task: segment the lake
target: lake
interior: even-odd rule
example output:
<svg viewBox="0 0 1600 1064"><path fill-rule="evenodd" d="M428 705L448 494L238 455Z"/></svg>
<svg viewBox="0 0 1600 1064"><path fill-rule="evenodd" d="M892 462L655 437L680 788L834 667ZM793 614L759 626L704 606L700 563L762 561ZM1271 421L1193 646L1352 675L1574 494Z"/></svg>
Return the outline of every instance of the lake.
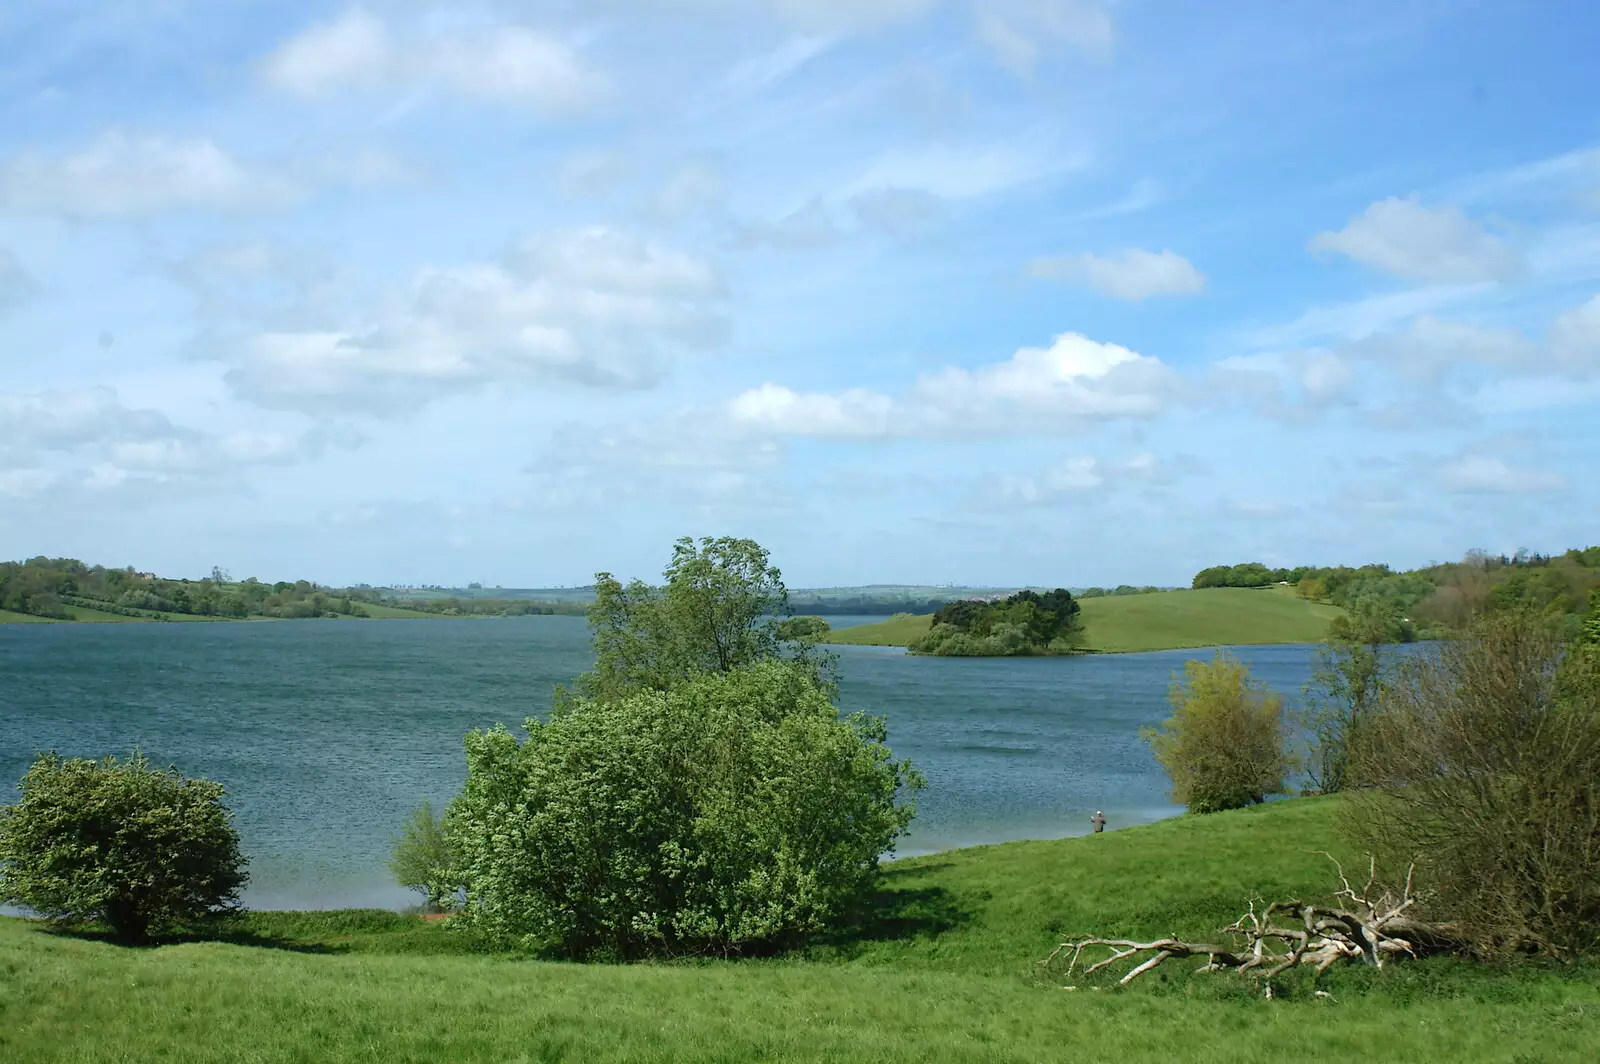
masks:
<svg viewBox="0 0 1600 1064"><path fill-rule="evenodd" d="M424 797L442 806L465 778L461 736L470 729L502 722L514 726L549 709L554 688L590 666L587 626L580 616L503 619L182 624L0 625L0 781L16 781L39 751L95 757L140 748L154 761L223 782L251 861L247 903L257 908L404 907L415 897L388 881L386 858L405 815ZM1084 833L1093 810L1103 809L1113 829L1173 815L1164 779L1137 731L1166 717L1169 676L1202 651L1030 659L921 659L887 648L840 647L842 707L886 716L895 755L912 758L929 780L901 855L1025 838L1049 838ZM1293 700L1309 677L1312 647L1233 648L1258 677ZM832 618L840 626L876 618Z"/></svg>

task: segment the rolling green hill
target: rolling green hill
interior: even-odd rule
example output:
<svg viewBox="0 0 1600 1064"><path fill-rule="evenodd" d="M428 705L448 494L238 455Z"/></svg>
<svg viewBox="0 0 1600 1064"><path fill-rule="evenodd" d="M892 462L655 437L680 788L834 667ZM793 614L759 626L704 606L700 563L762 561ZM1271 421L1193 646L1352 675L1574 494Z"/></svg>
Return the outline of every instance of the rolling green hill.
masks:
<svg viewBox="0 0 1600 1064"><path fill-rule="evenodd" d="M1078 933L1207 936L1236 918L1249 896L1324 896L1334 884L1328 863L1305 850L1335 846L1331 801L1311 798L1054 842L1017 843L941 854L892 864L874 910L856 931L801 955L754 961L699 960L675 964L584 965L469 953L447 926L382 911L254 914L234 939L134 949L45 933L20 920L0 918L0 1059L49 1064L96 1061L404 1062L574 1061L1003 1061L1241 1062L1591 1061L1600 1057L1600 970L1488 969L1446 959L1393 963L1382 970L1335 969L1323 977L1328 997L1312 998L1308 970L1279 978L1275 1001L1238 976L1189 975L1194 962L1173 962L1124 990L1105 978L1065 977L1035 966L1063 937Z"/></svg>
<svg viewBox="0 0 1600 1064"><path fill-rule="evenodd" d="M1280 588L1258 589L1221 588L1080 599L1087 649L1099 652L1128 652L1220 646L1317 642L1324 638L1329 622L1342 612L1338 607L1304 600ZM906 646L927 632L930 616L901 616L880 623L832 631L825 641L833 644Z"/></svg>

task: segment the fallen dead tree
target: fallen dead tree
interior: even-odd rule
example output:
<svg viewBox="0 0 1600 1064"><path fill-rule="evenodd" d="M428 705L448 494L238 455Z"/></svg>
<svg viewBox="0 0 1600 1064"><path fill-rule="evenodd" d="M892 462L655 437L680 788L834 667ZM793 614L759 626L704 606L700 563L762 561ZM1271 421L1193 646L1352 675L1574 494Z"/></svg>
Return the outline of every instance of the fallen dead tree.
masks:
<svg viewBox="0 0 1600 1064"><path fill-rule="evenodd" d="M1134 958L1139 961L1117 981L1122 987L1173 958L1202 957L1207 959L1194 973L1231 971L1250 974L1268 980L1300 965L1314 966L1317 974L1342 961L1382 967L1387 959L1453 951L1461 945L1448 926L1428 923L1409 914L1418 901L1413 891L1414 865L1399 892L1386 889L1377 894L1376 862L1369 862L1369 879L1360 892L1353 888L1338 862L1325 853L1337 868L1341 885L1330 904L1309 904L1301 901L1251 902L1247 912L1221 932L1227 941L1216 943L1187 942L1174 937L1142 941L1091 936L1061 943L1042 963L1044 969L1063 958L1070 958L1066 975L1074 974L1088 949L1107 948L1112 954L1083 968L1085 977Z"/></svg>

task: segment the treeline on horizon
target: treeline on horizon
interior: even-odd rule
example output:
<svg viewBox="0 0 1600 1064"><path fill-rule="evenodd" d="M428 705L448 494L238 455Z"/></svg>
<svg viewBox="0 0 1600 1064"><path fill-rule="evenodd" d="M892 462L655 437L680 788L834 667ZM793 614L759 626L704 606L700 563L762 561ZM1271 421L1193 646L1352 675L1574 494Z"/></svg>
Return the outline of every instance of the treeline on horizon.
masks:
<svg viewBox="0 0 1600 1064"><path fill-rule="evenodd" d="M1402 619L1405 638L1416 638L1458 627L1480 612L1520 607L1560 615L1569 629L1581 624L1594 592L1600 591L1600 546L1591 546L1554 555L1519 550L1515 555L1492 555L1480 550L1471 551L1459 562L1442 563L1400 572L1383 563L1359 566L1272 568L1258 562L1214 566L1200 571L1193 577L1192 588L1260 588L1283 584L1307 600L1331 603L1347 610L1376 607Z"/></svg>
<svg viewBox="0 0 1600 1064"><path fill-rule="evenodd" d="M167 578L129 568L94 567L76 559L39 557L22 562L0 562L0 610L49 619L74 620L74 608L150 620L164 620L170 615L241 620L253 617L291 619L372 617L372 607L394 608L443 616L505 616L539 614L582 614L587 607L579 603L551 603L514 599L444 597L425 599L404 598L368 585L334 589L305 580L265 583L253 577L235 581L219 567L202 580Z"/></svg>

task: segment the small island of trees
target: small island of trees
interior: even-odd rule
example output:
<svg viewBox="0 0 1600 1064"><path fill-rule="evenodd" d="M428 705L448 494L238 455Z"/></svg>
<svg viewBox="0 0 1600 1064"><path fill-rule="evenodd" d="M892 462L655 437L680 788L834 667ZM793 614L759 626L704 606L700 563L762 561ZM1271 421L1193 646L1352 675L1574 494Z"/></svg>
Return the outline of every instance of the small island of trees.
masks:
<svg viewBox="0 0 1600 1064"><path fill-rule="evenodd" d="M942 656L1031 656L1065 654L1081 650L1085 633L1079 616L1080 606L1069 590L1058 588L1043 594L1026 589L1001 600L963 600L947 604L933 615L928 634L910 646L911 653Z"/></svg>

